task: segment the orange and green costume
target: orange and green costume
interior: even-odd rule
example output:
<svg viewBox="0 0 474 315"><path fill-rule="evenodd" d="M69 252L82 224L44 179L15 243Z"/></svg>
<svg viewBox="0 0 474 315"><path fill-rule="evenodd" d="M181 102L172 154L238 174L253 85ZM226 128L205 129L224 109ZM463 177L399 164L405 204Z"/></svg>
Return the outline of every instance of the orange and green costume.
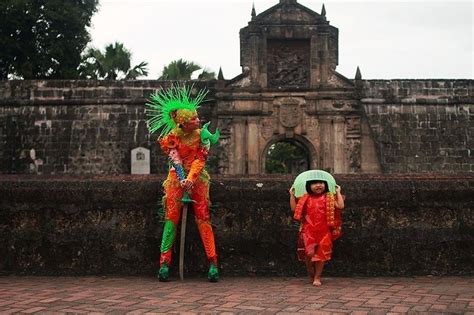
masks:
<svg viewBox="0 0 474 315"><path fill-rule="evenodd" d="M215 248L214 236L210 220L209 207L209 176L207 172L204 168L208 153L207 149L201 146L200 130L196 130L193 134L179 137L173 133L159 140L160 146L165 153L169 154L171 149L175 149L182 159L182 165L184 170L187 174L186 178L194 183L192 190L189 193L189 197L194 201L192 204L199 232L205 249L206 255L210 263L217 264L217 256ZM176 169L172 167L163 185L164 189L165 227L161 247L160 265L164 263L171 264L171 247L174 241L176 227L179 222L181 214L182 202L184 191L180 186L180 181L177 174Z"/></svg>
<svg viewBox="0 0 474 315"><path fill-rule="evenodd" d="M185 131L181 126L191 119L198 117L196 110L206 93L202 91L192 100L190 96L192 88L174 86L170 89L160 91L156 94L152 95L146 112L150 118L147 122L151 132L161 129L161 133L158 139L159 144L164 153L168 155L170 160L170 168L167 178L163 184L164 191L163 204L165 212L165 220L160 251L160 269L159 274L160 280L166 281L168 277L168 268L171 264L172 254L172 249L176 236L176 228L180 220L183 202L190 201L195 215L195 219L210 267L208 275L210 281L218 281L217 256L214 237L210 219L209 204L209 189L210 177L206 170L204 169L210 146L218 141L219 132L212 134L207 130L208 122L203 128ZM180 184L185 180L192 182L192 188L187 191Z"/></svg>

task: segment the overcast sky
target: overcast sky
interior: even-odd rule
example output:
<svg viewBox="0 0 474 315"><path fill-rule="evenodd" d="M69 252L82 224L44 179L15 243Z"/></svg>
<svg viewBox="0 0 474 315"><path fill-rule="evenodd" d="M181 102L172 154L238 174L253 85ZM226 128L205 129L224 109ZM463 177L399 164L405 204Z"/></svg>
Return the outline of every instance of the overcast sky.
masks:
<svg viewBox="0 0 474 315"><path fill-rule="evenodd" d="M370 1L348 0L298 0L299 3L320 14L324 2L329 23L339 29L339 64L336 71L349 78L353 78L359 65L364 79L405 79L444 78L474 79L473 28L473 4L472 0L452 1L404 1L386 0ZM249 24L253 2L258 14L277 4L280 0L100 0L99 11L93 16L91 32L93 46L102 49L109 43L119 41L132 51L134 64L144 61L148 61L150 73L147 79L157 79L165 65L179 58L192 61L217 73L221 66L225 78L230 79L241 73L240 58L239 30Z"/></svg>

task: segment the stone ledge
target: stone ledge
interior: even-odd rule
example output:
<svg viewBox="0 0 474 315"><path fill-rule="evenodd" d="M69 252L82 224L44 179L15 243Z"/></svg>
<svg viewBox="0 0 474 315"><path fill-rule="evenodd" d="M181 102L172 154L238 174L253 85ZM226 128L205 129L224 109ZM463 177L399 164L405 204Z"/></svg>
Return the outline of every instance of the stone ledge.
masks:
<svg viewBox="0 0 474 315"><path fill-rule="evenodd" d="M69 177L49 176L1 176L0 184L0 274L31 274L74 275L95 274L152 275L156 269L162 230L162 224L157 216L158 206L161 196L162 175L139 176L138 175ZM395 176L373 175L341 175L336 177L346 196L346 207L344 211L343 237L335 244L333 260L329 263L325 271L327 275L385 275L456 274L474 274L472 259L474 252L474 203L472 196L474 173L455 176L428 174ZM223 275L287 275L304 274L304 267L296 262L295 248L298 225L292 221L287 192L294 176L237 177L214 176L211 188L212 218ZM190 213L186 249L186 268L188 273L202 273L206 268L205 258L194 221Z"/></svg>

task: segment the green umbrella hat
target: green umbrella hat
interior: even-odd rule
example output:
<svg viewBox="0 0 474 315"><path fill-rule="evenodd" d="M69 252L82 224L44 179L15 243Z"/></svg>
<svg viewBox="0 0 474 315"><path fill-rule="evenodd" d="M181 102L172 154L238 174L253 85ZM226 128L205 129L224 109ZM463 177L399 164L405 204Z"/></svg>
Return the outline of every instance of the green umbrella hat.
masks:
<svg viewBox="0 0 474 315"><path fill-rule="evenodd" d="M336 192L336 182L333 176L329 173L325 171L321 170L309 170L300 174L296 177L294 182L291 188L295 188L295 197L298 198L307 193L306 188L306 183L309 181L323 181L327 183L328 188L329 192L334 193Z"/></svg>

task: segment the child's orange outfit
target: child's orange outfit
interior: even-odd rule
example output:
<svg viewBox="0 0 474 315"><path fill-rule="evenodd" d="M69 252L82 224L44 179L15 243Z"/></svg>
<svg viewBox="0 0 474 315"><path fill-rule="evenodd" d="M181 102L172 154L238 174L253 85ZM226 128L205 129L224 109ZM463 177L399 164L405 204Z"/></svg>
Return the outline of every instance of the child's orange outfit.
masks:
<svg viewBox="0 0 474 315"><path fill-rule="evenodd" d="M294 218L302 223L301 224L298 239L298 247L297 252L299 261L305 261L306 257L311 257L311 261L327 261L331 259L332 253L332 242L341 236L341 229L342 221L341 210L335 207L335 194L329 192L317 195L311 194L304 194L298 201L294 213Z"/></svg>

